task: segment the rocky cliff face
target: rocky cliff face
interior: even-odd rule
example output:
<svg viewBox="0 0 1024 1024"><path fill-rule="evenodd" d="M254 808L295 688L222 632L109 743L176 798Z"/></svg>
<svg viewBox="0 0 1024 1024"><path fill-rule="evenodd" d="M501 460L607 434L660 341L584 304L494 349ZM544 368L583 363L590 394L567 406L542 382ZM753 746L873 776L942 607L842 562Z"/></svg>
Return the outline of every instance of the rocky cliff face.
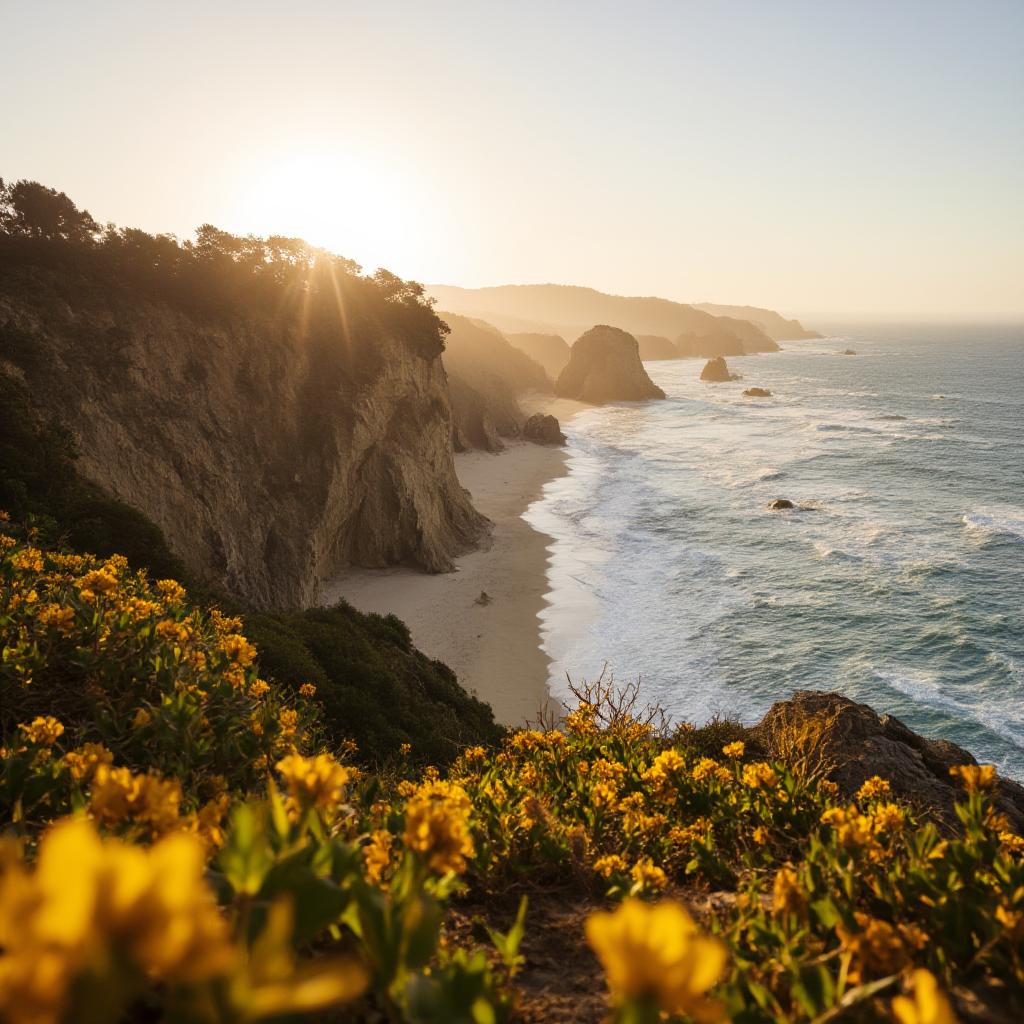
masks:
<svg viewBox="0 0 1024 1024"><path fill-rule="evenodd" d="M420 351L379 321L344 336L335 326L262 318L200 318L164 303L80 286L41 271L0 284L0 370L25 379L38 410L73 432L81 452L79 470L105 490L151 517L192 573L261 607L307 606L318 601L321 580L348 564L377 567L406 561L432 571L449 569L453 555L471 546L486 526L456 479L451 451L451 416L444 370L438 355Z"/></svg>
<svg viewBox="0 0 1024 1024"><path fill-rule="evenodd" d="M570 356L570 346L560 335L537 333L505 333L509 342L540 364L552 380L556 379L568 363Z"/></svg>
<svg viewBox="0 0 1024 1024"><path fill-rule="evenodd" d="M665 393L652 382L641 362L636 339L624 331L605 325L599 325L586 332L573 344L570 362L556 381L555 390L557 395L594 404L616 401L628 401L666 398Z"/></svg>
<svg viewBox="0 0 1024 1024"><path fill-rule="evenodd" d="M500 451L504 446L501 438L519 438L526 418L518 404L518 395L531 390L550 392L551 382L542 366L512 344L495 328L484 322L447 313L440 313L451 329L446 341L443 363L448 375L453 416L452 441L456 452L475 448L490 451Z"/></svg>
<svg viewBox="0 0 1024 1024"><path fill-rule="evenodd" d="M676 359L680 357L680 353L676 346L667 337L656 335L638 335L637 339L641 361L654 360L665 360Z"/></svg>

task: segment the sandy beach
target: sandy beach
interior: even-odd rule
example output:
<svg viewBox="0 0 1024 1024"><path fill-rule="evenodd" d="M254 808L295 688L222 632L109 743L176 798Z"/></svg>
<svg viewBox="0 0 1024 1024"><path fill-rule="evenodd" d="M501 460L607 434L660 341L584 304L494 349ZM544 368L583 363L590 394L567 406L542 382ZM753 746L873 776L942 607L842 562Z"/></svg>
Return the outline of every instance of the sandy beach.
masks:
<svg viewBox="0 0 1024 1024"><path fill-rule="evenodd" d="M505 451L497 454L475 451L455 455L459 481L470 491L475 507L494 523L490 545L459 558L453 573L426 574L405 568L351 571L328 582L323 591L327 604L342 597L364 612L394 613L408 625L413 641L425 654L449 664L465 688L490 704L500 722L513 726L535 719L548 705L549 660L540 647L540 613L546 605L548 546L551 538L528 525L521 517L531 503L540 498L545 484L566 472L566 449L523 442L508 442ZM542 411L555 415L562 424L588 406L569 400L537 395L520 400L526 414Z"/></svg>

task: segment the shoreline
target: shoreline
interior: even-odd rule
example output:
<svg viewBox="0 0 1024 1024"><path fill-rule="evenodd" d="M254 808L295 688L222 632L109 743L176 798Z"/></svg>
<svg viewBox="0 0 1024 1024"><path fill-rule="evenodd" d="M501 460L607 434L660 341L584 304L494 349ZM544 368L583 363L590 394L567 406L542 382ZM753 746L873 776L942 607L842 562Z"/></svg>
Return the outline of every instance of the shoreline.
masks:
<svg viewBox="0 0 1024 1024"><path fill-rule="evenodd" d="M541 647L541 614L548 604L549 535L536 530L522 518L529 506L541 497L545 484L567 473L568 449L510 440L502 453L472 451L454 455L458 479L470 493L474 506L492 521L491 539L482 547L454 559L456 571L431 575L405 566L379 570L353 569L325 582L322 599L328 604L343 598L362 612L393 613L407 624L414 644L427 656L442 661L454 671L464 689L490 705L498 722L513 727L536 721L541 713L559 709L548 689L551 661ZM562 426L588 405L537 393L521 397L520 403L527 416L540 412L555 415Z"/></svg>

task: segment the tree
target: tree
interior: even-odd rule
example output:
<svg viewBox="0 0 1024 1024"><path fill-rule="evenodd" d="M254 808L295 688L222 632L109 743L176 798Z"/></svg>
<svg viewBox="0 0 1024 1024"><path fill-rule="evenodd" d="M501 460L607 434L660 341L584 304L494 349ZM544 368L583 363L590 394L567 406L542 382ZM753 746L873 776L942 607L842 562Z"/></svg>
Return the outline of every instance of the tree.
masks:
<svg viewBox="0 0 1024 1024"><path fill-rule="evenodd" d="M7 234L49 240L61 240L80 244L93 242L101 227L87 211L79 209L66 194L32 181L21 180L5 186L0 178L0 229Z"/></svg>

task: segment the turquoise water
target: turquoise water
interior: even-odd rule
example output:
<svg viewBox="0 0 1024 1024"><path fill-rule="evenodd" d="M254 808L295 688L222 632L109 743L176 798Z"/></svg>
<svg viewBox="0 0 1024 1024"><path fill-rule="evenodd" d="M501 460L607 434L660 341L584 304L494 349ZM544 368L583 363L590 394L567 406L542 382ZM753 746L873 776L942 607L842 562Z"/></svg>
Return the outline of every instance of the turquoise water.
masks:
<svg viewBox="0 0 1024 1024"><path fill-rule="evenodd" d="M612 674L620 682L639 679L644 698L661 703L674 717L699 722L720 711L753 723L772 703L799 688L837 689L932 735L950 738L1019 779L1024 771L1024 328L902 326L849 328L824 341L783 343L782 353L728 360L743 382L710 386L699 383L700 361L650 362L647 372L668 394L668 401L608 406L587 411L568 424L569 474L549 484L526 518L552 537L549 606L542 617L544 646L553 661L552 688L565 696L566 680ZM770 512L765 506L781 496L806 507L799 512ZM770 388L771 399L744 399L740 391L751 384Z"/></svg>

